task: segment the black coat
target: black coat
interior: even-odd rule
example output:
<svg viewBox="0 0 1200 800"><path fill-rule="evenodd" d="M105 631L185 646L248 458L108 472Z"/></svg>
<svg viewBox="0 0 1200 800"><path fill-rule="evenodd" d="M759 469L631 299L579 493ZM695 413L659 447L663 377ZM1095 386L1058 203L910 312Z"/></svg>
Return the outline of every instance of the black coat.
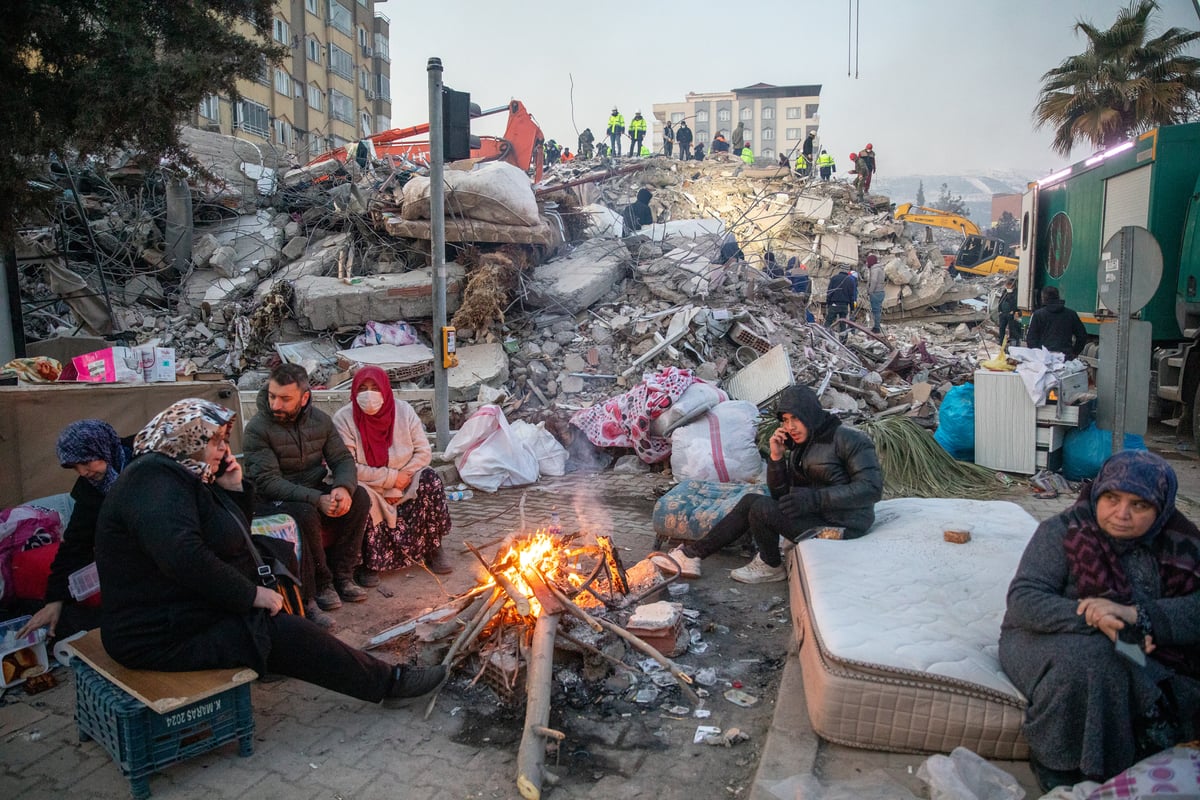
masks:
<svg viewBox="0 0 1200 800"><path fill-rule="evenodd" d="M1043 347L1050 351L1063 353L1068 359L1076 357L1082 350L1087 340L1087 332L1077 313L1066 306L1061 299L1055 302L1048 303L1034 312L1031 318L1026 337L1026 346L1035 349Z"/></svg>
<svg viewBox="0 0 1200 800"><path fill-rule="evenodd" d="M677 129L675 134L676 140L679 144L681 148L690 146L693 139L693 133L690 127L682 126Z"/></svg>
<svg viewBox="0 0 1200 800"><path fill-rule="evenodd" d="M106 650L117 661L131 668L159 668L183 643L194 643L232 614L244 617L248 626L265 613L251 609L257 591L256 566L243 530L251 516L253 491L247 482L242 493L231 493L200 481L195 475L163 454L151 453L137 459L123 471L101 507L96 532L96 561L103 589L102 633ZM247 637L215 638L206 646L230 663L261 664L269 647L263 650L249 647Z"/></svg>

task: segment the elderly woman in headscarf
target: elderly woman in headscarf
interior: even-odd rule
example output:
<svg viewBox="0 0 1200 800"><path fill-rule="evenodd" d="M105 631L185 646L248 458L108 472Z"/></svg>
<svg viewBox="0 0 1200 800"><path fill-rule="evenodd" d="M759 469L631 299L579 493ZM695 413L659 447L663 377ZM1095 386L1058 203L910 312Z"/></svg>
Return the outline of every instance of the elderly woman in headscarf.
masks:
<svg viewBox="0 0 1200 800"><path fill-rule="evenodd" d="M1070 509L1041 523L1029 543L1009 589L999 648L1001 665L1028 702L1023 729L1031 750L1030 764L1043 790L1087 779L1105 781L1147 755L1195 737L1194 720L1200 705L1200 531L1175 508L1177 480L1172 468L1160 456L1144 451L1122 451L1110 457Z"/></svg>
<svg viewBox="0 0 1200 800"><path fill-rule="evenodd" d="M132 437L123 440L107 422L97 419L85 419L71 423L60 433L56 447L60 465L77 473L78 477L71 491L74 507L51 566L45 597L46 605L36 613L20 632L20 637L39 627L48 627L50 637L63 636L99 625L98 611L77 607L69 588L70 575L94 562L95 527L101 504L120 473L132 458Z"/></svg>
<svg viewBox="0 0 1200 800"><path fill-rule="evenodd" d="M242 667L294 677L369 702L424 694L437 686L446 674L443 667L422 668L391 665L347 645L302 616L281 613L282 596L259 582L249 531L252 490L227 445L234 412L202 398L177 401L154 418L135 438L135 459L119 477L102 509L97 527L96 559L104 592L102 632L105 649L118 662L130 668L175 671Z"/></svg>
<svg viewBox="0 0 1200 800"><path fill-rule="evenodd" d="M363 560L354 577L360 585L370 587L380 584L378 572L424 563L434 573L445 574L453 571L441 548L441 542L452 528L442 480L430 466L433 453L421 419L407 402L395 402L387 374L380 367L364 366L353 375L350 402L333 414L334 425L356 462L358 483L368 491L371 499L370 515L363 541Z"/></svg>

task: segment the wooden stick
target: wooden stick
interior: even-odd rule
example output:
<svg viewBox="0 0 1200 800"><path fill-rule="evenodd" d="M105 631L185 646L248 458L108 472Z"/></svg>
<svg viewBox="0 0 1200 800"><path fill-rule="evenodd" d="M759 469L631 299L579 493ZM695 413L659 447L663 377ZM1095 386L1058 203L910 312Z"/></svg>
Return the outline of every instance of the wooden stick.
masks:
<svg viewBox="0 0 1200 800"><path fill-rule="evenodd" d="M534 631L530 657L528 665L525 726L518 752L517 788L524 800L540 800L543 781L547 732L557 733L548 728L552 691L554 642L561 614L544 612L538 616Z"/></svg>
<svg viewBox="0 0 1200 800"><path fill-rule="evenodd" d="M529 616L532 612L531 605L528 598L522 594L508 578L500 572L492 568L477 549L468 543L463 543L479 561L498 586L502 588L514 604L518 614L523 617Z"/></svg>
<svg viewBox="0 0 1200 800"><path fill-rule="evenodd" d="M506 603L499 600L507 596L497 587L489 601L480 611L473 623L467 626L451 647L444 658L442 664L448 667L445 677L440 685L432 692L423 717L427 720L433 710L442 687L449 678L453 660L460 650L470 644L486 626L502 609Z"/></svg>

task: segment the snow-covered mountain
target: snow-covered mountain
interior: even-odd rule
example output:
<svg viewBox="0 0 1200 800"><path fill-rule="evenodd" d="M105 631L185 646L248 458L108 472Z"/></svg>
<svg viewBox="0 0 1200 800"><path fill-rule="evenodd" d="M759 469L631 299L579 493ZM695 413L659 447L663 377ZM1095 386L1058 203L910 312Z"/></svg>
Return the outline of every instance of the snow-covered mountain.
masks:
<svg viewBox="0 0 1200 800"><path fill-rule="evenodd" d="M997 170L984 173L957 175L898 175L876 174L872 184L872 191L889 196L894 203L916 203L918 189L923 183L926 205L934 205L942 192L942 185L946 184L952 195L961 196L973 220L985 227L990 223L992 194L1023 194L1029 182L1037 175L1036 171Z"/></svg>

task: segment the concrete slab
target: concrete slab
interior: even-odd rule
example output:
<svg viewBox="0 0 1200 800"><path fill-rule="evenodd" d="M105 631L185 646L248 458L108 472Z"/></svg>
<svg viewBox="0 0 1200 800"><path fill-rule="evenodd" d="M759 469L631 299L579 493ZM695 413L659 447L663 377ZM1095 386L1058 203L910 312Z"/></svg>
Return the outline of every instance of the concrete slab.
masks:
<svg viewBox="0 0 1200 800"><path fill-rule="evenodd" d="M499 387L507 381L509 376L508 356L500 342L462 346L457 349L459 365L449 370L448 377L449 394L452 401L468 401L477 399L480 384L486 384L493 387Z"/></svg>
<svg viewBox="0 0 1200 800"><path fill-rule="evenodd" d="M586 309L610 291L614 285L624 278L629 265L629 252L622 242L609 239L587 240L568 256L544 263L534 269L526 303L535 308L549 308L574 314Z"/></svg>
<svg viewBox="0 0 1200 800"><path fill-rule="evenodd" d="M233 278L224 277L210 269L202 270L196 269L183 283L179 297L192 311L198 311L206 301L212 308L217 308L250 292L259 281L259 276L252 272L239 275Z"/></svg>
<svg viewBox="0 0 1200 800"><path fill-rule="evenodd" d="M263 282L255 292L257 298L262 299L276 281L283 280L294 281L306 276L319 276L336 275L337 258L349 239L349 233L340 233L325 237L313 243L308 247L303 256L273 273L270 280Z"/></svg>
<svg viewBox="0 0 1200 800"><path fill-rule="evenodd" d="M820 255L836 264L858 265L859 240L854 236L847 234L830 233L826 232L816 236Z"/></svg>
<svg viewBox="0 0 1200 800"><path fill-rule="evenodd" d="M794 207L795 215L803 219L814 220L829 219L832 215L834 207L833 198L825 196L811 196L801 195L797 197Z"/></svg>
<svg viewBox="0 0 1200 800"><path fill-rule="evenodd" d="M421 269L398 274L379 275L358 279L349 285L334 277L306 276L298 278L294 285L298 321L311 330L326 330L348 325L364 325L367 321L426 318L433 315L432 269ZM465 272L461 266L452 263L447 265L446 301L448 313L453 313L460 305Z"/></svg>

